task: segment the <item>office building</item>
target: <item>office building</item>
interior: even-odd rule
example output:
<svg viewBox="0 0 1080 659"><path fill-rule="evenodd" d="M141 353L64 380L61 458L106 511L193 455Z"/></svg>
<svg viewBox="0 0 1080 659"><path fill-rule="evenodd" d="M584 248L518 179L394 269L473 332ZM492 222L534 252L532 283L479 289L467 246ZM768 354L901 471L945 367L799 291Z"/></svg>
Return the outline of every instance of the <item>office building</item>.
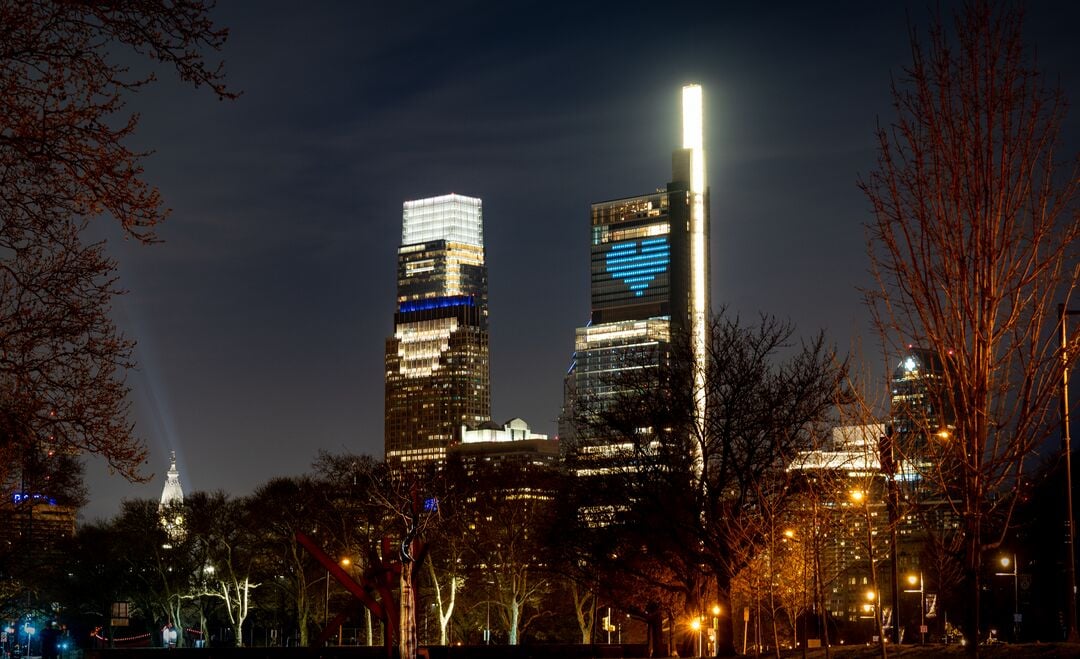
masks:
<svg viewBox="0 0 1080 659"><path fill-rule="evenodd" d="M934 442L948 441L955 428L954 418L944 385L944 372L940 357L932 351L910 346L908 352L899 363L892 377L890 413L893 444L897 449L899 461L912 463L916 468L928 466L936 453Z"/></svg>
<svg viewBox="0 0 1080 659"><path fill-rule="evenodd" d="M589 325L576 330L573 364L567 378L566 397L560 431L580 473L596 471L603 455L610 457L617 446L608 438L595 436L584 424L572 422L593 411L601 410L621 392L630 373L655 372L670 355L673 341L685 341L691 348L695 364L693 379L696 419L704 420L704 355L709 308L708 279L709 200L705 180L702 97L699 85L683 87L683 144L672 154L672 180L655 192L592 204L590 220L590 261L591 315Z"/></svg>
<svg viewBox="0 0 1080 659"><path fill-rule="evenodd" d="M487 316L487 288L481 199L454 194L405 202L403 212L402 246L398 249L397 308L394 317L394 334L386 341L385 418L385 458L395 466L415 466L443 460L449 447L460 441L460 427L480 424L490 419L490 387Z"/></svg>
<svg viewBox="0 0 1080 659"><path fill-rule="evenodd" d="M516 469L522 478L518 485L528 487L528 481L537 471L548 472L557 469L560 455L558 439L550 439L547 435L532 432L527 423L519 418L513 418L500 426L492 422L486 422L475 428L462 428L462 441L451 448L449 453L461 459L467 471L471 473L479 463Z"/></svg>

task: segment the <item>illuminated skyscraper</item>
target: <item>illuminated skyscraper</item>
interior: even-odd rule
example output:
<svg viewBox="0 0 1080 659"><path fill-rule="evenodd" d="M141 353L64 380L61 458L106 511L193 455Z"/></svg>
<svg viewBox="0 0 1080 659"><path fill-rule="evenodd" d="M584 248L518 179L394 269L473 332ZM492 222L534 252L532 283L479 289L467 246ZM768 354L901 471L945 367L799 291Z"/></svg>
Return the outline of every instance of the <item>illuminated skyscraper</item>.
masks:
<svg viewBox="0 0 1080 659"><path fill-rule="evenodd" d="M658 367L669 353L673 336L684 336L694 355L693 381L696 419L704 419L704 364L706 325L709 313L708 268L709 204L704 172L702 94L699 85L683 87L683 146L672 154L672 181L656 192L591 205L591 324L576 331L574 362L567 387L568 397L564 416L573 414L577 400L587 400L590 406L599 406L618 393L620 372ZM561 429L573 450L597 455L607 452L604 438L587 437L587 432L564 422Z"/></svg>
<svg viewBox="0 0 1080 659"><path fill-rule="evenodd" d="M487 288L481 200L454 194L404 202L402 244L398 251L398 294L393 336L387 340L385 406L385 456L390 464L407 465L444 459L448 447L459 441L460 427L478 425L490 419L490 387L487 320Z"/></svg>

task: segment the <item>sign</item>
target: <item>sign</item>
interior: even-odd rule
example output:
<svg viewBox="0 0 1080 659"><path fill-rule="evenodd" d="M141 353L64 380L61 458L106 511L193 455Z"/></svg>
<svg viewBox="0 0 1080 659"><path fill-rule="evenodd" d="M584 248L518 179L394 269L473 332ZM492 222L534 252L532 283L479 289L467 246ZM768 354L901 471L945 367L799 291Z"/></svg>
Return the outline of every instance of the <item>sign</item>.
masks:
<svg viewBox="0 0 1080 659"><path fill-rule="evenodd" d="M928 633L928 626L926 625L920 625L920 634L924 634Z"/></svg>

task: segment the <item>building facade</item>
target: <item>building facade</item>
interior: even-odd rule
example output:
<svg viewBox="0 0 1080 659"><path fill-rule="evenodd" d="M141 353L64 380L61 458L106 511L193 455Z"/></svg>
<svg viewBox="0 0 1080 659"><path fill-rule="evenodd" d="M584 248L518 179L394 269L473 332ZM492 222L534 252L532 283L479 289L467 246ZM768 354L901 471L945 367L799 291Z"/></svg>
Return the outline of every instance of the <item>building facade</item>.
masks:
<svg viewBox="0 0 1080 659"><path fill-rule="evenodd" d="M385 402L385 460L396 466L418 465L444 459L448 448L460 441L460 427L480 425L491 417L487 315L487 287L481 199L454 194L404 202L402 244L398 250L397 307L394 317L394 334L386 341Z"/></svg>

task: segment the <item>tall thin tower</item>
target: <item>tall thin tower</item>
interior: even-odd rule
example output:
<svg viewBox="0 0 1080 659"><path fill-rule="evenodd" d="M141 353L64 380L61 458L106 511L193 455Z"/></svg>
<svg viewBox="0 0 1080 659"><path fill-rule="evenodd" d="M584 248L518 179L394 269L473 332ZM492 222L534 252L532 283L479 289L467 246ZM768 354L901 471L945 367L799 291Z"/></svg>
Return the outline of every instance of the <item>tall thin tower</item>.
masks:
<svg viewBox="0 0 1080 659"><path fill-rule="evenodd" d="M444 459L448 447L460 441L460 428L464 425L474 426L490 419L490 385L487 316L487 287L481 199L454 194L404 202L402 244L398 251L398 293L393 335L386 342L385 431L385 458L394 466L412 466Z"/></svg>
<svg viewBox="0 0 1080 659"><path fill-rule="evenodd" d="M702 447L706 415L707 325L710 312L708 253L708 217L703 124L704 114L702 89L698 84L683 86L682 94L683 148L689 171L685 176L689 183L688 190L690 249L690 279L689 330L693 361L693 397L695 409L695 427L699 441L691 442L695 452L693 459L695 478L702 479L704 472Z"/></svg>

